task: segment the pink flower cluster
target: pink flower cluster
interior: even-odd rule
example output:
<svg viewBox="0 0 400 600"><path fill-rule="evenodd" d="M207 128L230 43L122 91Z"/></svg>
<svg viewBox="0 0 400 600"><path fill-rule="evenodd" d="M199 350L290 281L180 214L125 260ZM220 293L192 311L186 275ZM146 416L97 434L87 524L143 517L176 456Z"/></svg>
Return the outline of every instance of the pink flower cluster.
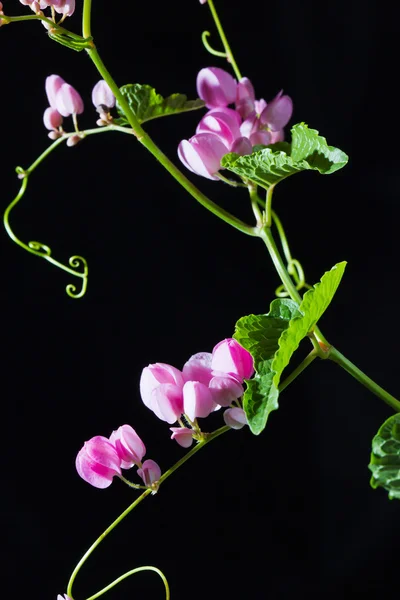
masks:
<svg viewBox="0 0 400 600"><path fill-rule="evenodd" d="M197 126L196 134L188 140L182 140L178 147L178 156L185 166L193 172L209 179L217 180L221 158L229 152L235 152L241 155L251 154L255 145L268 145L285 139L283 129L291 118L293 107L292 100L281 91L268 105L264 99L256 100L253 86L248 78L242 78L238 83L228 72L216 67L200 69L197 78L197 92L209 110ZM227 106L234 105L234 109Z"/></svg>
<svg viewBox="0 0 400 600"><path fill-rule="evenodd" d="M212 353L202 352L193 355L184 365L182 371L170 365L162 363L152 364L143 369L140 382L140 391L143 402L149 408L162 420L172 424L184 417L191 427L187 427L180 421L180 427L171 427L172 437L183 447L189 447L200 430L196 422L196 418L205 418L212 412L222 407L230 407L224 413L225 423L236 430L247 424L244 412L240 406L230 406L243 395L243 380L251 377L254 372L252 355L233 339L225 339L215 346Z"/></svg>
<svg viewBox="0 0 400 600"><path fill-rule="evenodd" d="M40 11L42 11L49 7L59 14L63 15L63 18L70 16L74 13L75 7L75 0L19 0L24 5L28 5L31 9L31 10L37 14L44 14Z"/></svg>
<svg viewBox="0 0 400 600"><path fill-rule="evenodd" d="M77 126L76 116L84 111L84 104L82 98L75 88L74 88L58 75L51 75L46 78L45 88L49 106L45 111L43 117L44 126L50 131L49 137L54 140L65 135L62 128L63 118L72 116L77 134L68 138L67 145L71 146L76 144L81 139ZM100 126L107 125L113 121L108 112L115 104L115 98L111 90L108 85L104 80L100 80L94 87L92 93L92 101L100 115L100 119L96 122Z"/></svg>
<svg viewBox="0 0 400 600"><path fill-rule="evenodd" d="M130 425L122 425L107 438L103 436L96 436L85 442L83 447L79 452L76 458L76 468L79 475L87 482L95 487L103 489L111 485L114 476L122 476L121 469L129 469L135 466L139 467L137 473L142 479L146 487L154 487L161 475L160 467L152 459L141 462L146 452L145 446L141 439Z"/></svg>

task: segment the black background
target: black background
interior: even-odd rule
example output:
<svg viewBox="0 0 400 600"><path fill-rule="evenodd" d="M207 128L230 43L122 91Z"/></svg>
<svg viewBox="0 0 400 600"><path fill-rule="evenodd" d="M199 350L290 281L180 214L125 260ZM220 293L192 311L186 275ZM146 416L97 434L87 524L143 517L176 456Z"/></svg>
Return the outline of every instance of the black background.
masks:
<svg viewBox="0 0 400 600"><path fill-rule="evenodd" d="M90 138L74 148L61 147L32 175L26 195L10 217L15 232L23 241L39 240L51 246L55 258L66 262L72 254L83 254L90 264L89 289L84 299L71 300L63 289L73 278L15 246L3 231L2 244L2 539L2 585L12 598L53 599L64 591L74 565L89 545L136 495L117 480L106 491L92 488L77 476L73 460L85 440L129 422L144 439L148 453L166 471L185 451L169 439L168 425L156 419L141 402L137 385L142 368L152 362L167 362L179 367L196 351L210 351L216 342L232 334L235 321L243 314L265 312L279 282L261 242L235 231L202 208L130 137L111 133ZM170 582L173 599L335 597L353 594L371 598L397 591L400 541L400 506L383 491L370 489L368 466L371 436L393 411L332 363L318 361L282 394L280 410L272 414L266 431L254 438L247 429L225 435L199 454L165 483L158 495L146 500L101 546L83 568L74 587L75 600L88 597L126 570L147 563L163 568ZM349 166L329 178L307 173L289 179L275 190L274 206L285 224L294 255L302 261L308 281L315 282L338 261L348 260L347 270L334 302L320 323L326 337L357 365L394 394L398 393L398 200L400 184L396 146L398 46L398 14L385 3L350 0L327 5L312 1L238 4L220 0L216 3L241 71L253 81L257 96L269 100L282 88L294 99L293 123L304 121L350 155ZM149 83L165 95L178 91L195 98L195 75L203 66L227 66L204 50L199 36L205 28L213 32L210 42L219 45L208 9L196 0L155 4L93 1L93 31L99 52L119 85L132 82ZM79 90L87 104L80 125L92 128L97 116L90 102L91 89L99 78L85 53L76 53L49 41L40 23L20 23L0 29L1 93L1 204L3 211L17 192L16 165L27 167L48 144L42 121L45 77L56 72ZM147 130L175 162L178 142L193 135L199 112L148 123ZM215 201L245 219L251 219L246 193L188 174ZM141 574L109 592L109 598L164 598L162 587L154 574ZM14 0L2 0L6 14L28 14L28 10ZM221 425L220 413L210 417L210 429ZM79 32L79 13L68 21ZM304 341L297 361L310 350Z"/></svg>

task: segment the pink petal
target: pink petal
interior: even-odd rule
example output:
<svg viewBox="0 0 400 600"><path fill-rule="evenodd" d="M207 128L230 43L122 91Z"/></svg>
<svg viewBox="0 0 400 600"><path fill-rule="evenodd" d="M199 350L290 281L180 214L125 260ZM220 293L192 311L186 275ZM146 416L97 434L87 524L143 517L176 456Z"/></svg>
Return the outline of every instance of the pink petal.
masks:
<svg viewBox="0 0 400 600"><path fill-rule="evenodd" d="M215 403L221 406L226 407L230 406L234 401L242 396L244 392L243 386L235 378L227 376L214 376L209 385Z"/></svg>
<svg viewBox="0 0 400 600"><path fill-rule="evenodd" d="M183 391L184 412L192 422L197 417L205 418L215 409L215 404L211 392L207 386L197 381L187 381L184 386Z"/></svg>
<svg viewBox="0 0 400 600"><path fill-rule="evenodd" d="M224 107L234 102L236 97L236 92L237 82L230 74L222 69L214 67L208 67L200 70L197 77L197 91L200 98L205 101L207 108Z"/></svg>
<svg viewBox="0 0 400 600"><path fill-rule="evenodd" d="M190 357L183 367L182 371L185 382L188 381L198 381L207 386L213 376L211 367L212 353L200 352Z"/></svg>
<svg viewBox="0 0 400 600"><path fill-rule="evenodd" d="M173 432L170 439L175 439L178 444L183 447L187 448L191 446L193 442L193 430L188 428L176 427L172 427L169 429Z"/></svg>
<svg viewBox="0 0 400 600"><path fill-rule="evenodd" d="M244 410L240 408L230 408L223 412L223 417L226 425L232 428L237 430L243 428L247 423L247 419Z"/></svg>
<svg viewBox="0 0 400 600"><path fill-rule="evenodd" d="M168 364L162 363L154 363L156 364L151 364L144 368L141 375L140 384L140 392L143 403L149 408L151 408L153 400L153 390L161 384L168 383L176 385L183 389L184 381L181 371Z"/></svg>
<svg viewBox="0 0 400 600"><path fill-rule="evenodd" d="M154 460L148 459L143 464L141 469L138 469L137 474L141 477L144 482L146 486L150 487L151 485L159 480L161 476L161 470L159 466Z"/></svg>
<svg viewBox="0 0 400 600"><path fill-rule="evenodd" d="M238 377L241 381L246 378L250 378L254 372L253 359L250 353L246 350L235 340L231 338L227 338L216 345L213 350L212 367L214 371L219 371Z"/></svg>
<svg viewBox="0 0 400 600"><path fill-rule="evenodd" d="M261 124L267 125L273 131L278 131L286 126L292 116L293 108L293 103L291 99L288 95L283 95L281 90L276 97L270 102L260 115Z"/></svg>

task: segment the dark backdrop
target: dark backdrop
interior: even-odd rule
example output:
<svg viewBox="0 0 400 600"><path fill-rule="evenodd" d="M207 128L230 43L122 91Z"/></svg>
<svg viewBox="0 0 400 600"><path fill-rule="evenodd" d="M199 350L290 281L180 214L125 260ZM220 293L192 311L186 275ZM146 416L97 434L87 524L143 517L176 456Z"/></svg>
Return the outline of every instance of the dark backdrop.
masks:
<svg viewBox="0 0 400 600"><path fill-rule="evenodd" d="M179 367L196 351L210 351L218 340L231 336L236 319L246 313L266 312L279 281L260 242L239 233L208 213L180 188L144 149L127 136L113 134L89 138L74 149L62 147L32 176L27 194L10 218L19 238L43 240L63 262L72 254L83 254L90 264L88 295L79 301L68 298L63 289L73 278L23 251L2 234L2 409L3 415L2 582L12 598L54 599L65 587L76 561L97 536L136 496L118 481L105 491L93 489L75 474L74 459L84 440L130 422L144 439L150 456L165 470L185 452L169 439L168 425L156 419L141 403L138 386L141 369L152 361L168 362ZM337 598L349 594L373 598L398 591L398 560L400 545L400 504L369 488L370 439L391 410L332 363L318 361L281 395L281 404L262 436L253 437L247 429L220 437L165 483L157 496L147 499L97 551L80 573L75 587L75 600L88 597L124 571L143 564L158 565L168 575L174 600L209 598ZM320 324L327 338L362 369L396 395L398 388L398 290L398 200L400 181L395 141L397 104L393 87L398 69L398 15L381 2L348 0L327 5L309 0L238 4L215 0L240 68L254 83L257 96L270 99L282 88L295 100L292 123L304 121L350 155L349 166L329 178L306 172L279 185L273 204L284 222L295 256L302 260L309 281L314 282L337 261L349 260L340 291ZM93 30L98 49L119 84L138 82L151 84L164 95L177 91L195 97L195 75L203 66L225 66L222 60L208 55L200 41L201 30L211 29L214 47L219 43L207 7L194 0L155 4L94 1ZM98 77L88 58L49 41L39 23L23 23L1 28L1 204L3 211L17 192L16 165L28 166L48 144L42 121L45 77L56 72L77 88L87 102L81 124L92 127L96 116L90 102L90 91ZM194 113L148 123L148 131L174 161L179 141L193 134L199 115ZM251 218L245 192L189 175L207 195L243 218ZM164 598L157 576L142 573L109 593L109 598ZM26 9L15 0L3 0L6 13L22 14ZM310 350L304 342L298 352L302 357ZM79 15L70 20L79 32ZM216 413L212 427L219 426L221 417Z"/></svg>

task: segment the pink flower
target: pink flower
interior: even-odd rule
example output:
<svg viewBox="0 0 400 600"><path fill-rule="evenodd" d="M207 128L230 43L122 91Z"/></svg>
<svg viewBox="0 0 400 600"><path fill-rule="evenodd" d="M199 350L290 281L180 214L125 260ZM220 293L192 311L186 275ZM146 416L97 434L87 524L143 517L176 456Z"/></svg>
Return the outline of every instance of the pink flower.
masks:
<svg viewBox="0 0 400 600"><path fill-rule="evenodd" d="M197 76L197 91L199 96L205 103L208 108L225 107L229 104L235 102L237 82L230 74L222 69L216 67L202 68Z"/></svg>
<svg viewBox="0 0 400 600"><path fill-rule="evenodd" d="M67 117L74 114L80 114L83 112L84 108L83 100L77 91L70 85L64 82L59 89L56 94L56 105L55 107L62 116Z"/></svg>
<svg viewBox="0 0 400 600"><path fill-rule="evenodd" d="M161 475L161 470L158 464L154 461L149 459L143 463L142 468L138 469L137 473L142 479L147 487L152 487L160 479Z"/></svg>
<svg viewBox="0 0 400 600"><path fill-rule="evenodd" d="M251 154L253 149L252 142L252 141L245 137L240 137L235 140L230 150L233 152L242 156L246 155Z"/></svg>
<svg viewBox="0 0 400 600"><path fill-rule="evenodd" d="M260 115L260 120L263 125L267 125L272 131L277 132L283 129L287 124L292 116L293 108L293 103L291 99L288 95L282 95L283 91L282 89L270 103L269 102Z"/></svg>
<svg viewBox="0 0 400 600"><path fill-rule="evenodd" d="M162 363L154 363L143 369L140 381L140 391L143 403L155 413L160 419L172 424L179 419L183 411L183 389L184 381L182 373L177 369L170 365Z"/></svg>
<svg viewBox="0 0 400 600"><path fill-rule="evenodd" d="M92 101L95 107L105 107L107 110L115 106L115 102L116 100L114 95L106 81L100 80L94 87L92 91Z"/></svg>
<svg viewBox="0 0 400 600"><path fill-rule="evenodd" d="M208 416L216 407L211 391L207 386L197 381L189 381L184 384L183 391L184 412L192 422L197 417L203 418Z"/></svg>
<svg viewBox="0 0 400 600"><path fill-rule="evenodd" d="M170 439L175 439L178 444L183 447L187 448L191 446L193 442L193 436L192 438L193 431L192 429L181 427L172 427L169 429L173 432Z"/></svg>
<svg viewBox="0 0 400 600"><path fill-rule="evenodd" d="M212 354L207 352L201 352L193 355L184 365L182 371L185 382L190 381L198 381L206 385L208 385L213 376L211 366Z"/></svg>
<svg viewBox="0 0 400 600"><path fill-rule="evenodd" d="M62 14L66 16L70 16L74 13L75 9L75 0L50 0L52 1L48 3L54 6L55 11L60 14Z"/></svg>
<svg viewBox="0 0 400 600"><path fill-rule="evenodd" d="M66 82L60 76L56 75L51 75L46 78L45 85L45 89L49 104L52 109L57 109L56 98L57 94L61 87Z"/></svg>
<svg viewBox="0 0 400 600"><path fill-rule="evenodd" d="M228 375L223 376L217 375L211 379L209 386L214 402L219 405L225 407L230 406L233 401L241 397L244 393L243 387L237 379Z"/></svg>
<svg viewBox="0 0 400 600"><path fill-rule="evenodd" d="M213 109L202 118L196 129L196 134L203 133L211 133L217 135L227 148L230 150L235 140L241 136L241 134L238 122L236 118L225 112L218 112L218 109Z"/></svg>
<svg viewBox="0 0 400 600"><path fill-rule="evenodd" d="M226 425L234 429L240 429L246 425L247 421L245 413L243 409L234 407L236 408L230 408L223 412L223 417Z"/></svg>
<svg viewBox="0 0 400 600"><path fill-rule="evenodd" d="M58 594L57 596L57 600L73 600L66 594L65 593L62 597L61 594Z"/></svg>
<svg viewBox="0 0 400 600"><path fill-rule="evenodd" d="M240 382L251 377L254 372L253 359L250 353L246 350L235 340L231 338L229 338L220 342L214 347L212 355L212 362L211 364L213 371L220 371L236 377Z"/></svg>
<svg viewBox="0 0 400 600"><path fill-rule="evenodd" d="M141 439L130 425L122 425L117 430L112 432L109 441L115 446L118 455L121 461L121 468L128 469L136 464L140 464L146 452L145 446Z"/></svg>
<svg viewBox="0 0 400 600"><path fill-rule="evenodd" d="M213 180L218 180L216 174L221 167L220 162L223 156L229 152L229 148L224 144L218 136L211 133L198 133L188 140L182 140L178 147L178 156L185 166L191 171L197 174Z"/></svg>
<svg viewBox="0 0 400 600"><path fill-rule="evenodd" d="M236 105L236 109L243 119L246 119L255 109L255 94L253 86L251 82L248 78L244 77L239 82L237 86L235 105Z"/></svg>
<svg viewBox="0 0 400 600"><path fill-rule="evenodd" d="M76 459L76 468L79 475L86 481L95 487L102 489L111 485L114 475L121 475L121 460L114 445L106 438L102 436L96 436L85 442L83 447L79 452Z"/></svg>
<svg viewBox="0 0 400 600"><path fill-rule="evenodd" d="M43 120L45 127L49 130L57 130L62 124L63 118L57 110L53 108L49 107L44 111Z"/></svg>

